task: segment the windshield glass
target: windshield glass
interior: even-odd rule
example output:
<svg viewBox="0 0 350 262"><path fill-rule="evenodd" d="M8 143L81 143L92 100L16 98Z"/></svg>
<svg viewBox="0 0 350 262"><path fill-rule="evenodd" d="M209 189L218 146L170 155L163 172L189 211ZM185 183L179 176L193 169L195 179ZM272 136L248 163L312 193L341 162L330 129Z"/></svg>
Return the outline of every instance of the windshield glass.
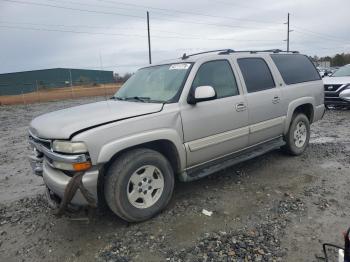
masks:
<svg viewBox="0 0 350 262"><path fill-rule="evenodd" d="M342 67L332 74L332 77L337 77L350 76L350 65L346 65L348 66L344 66Z"/></svg>
<svg viewBox="0 0 350 262"><path fill-rule="evenodd" d="M188 72L192 64L188 63L180 63L178 64L171 64L156 66L140 69L118 90L114 97L114 98L122 100L131 100L139 102L169 102L176 97L176 96L181 89Z"/></svg>

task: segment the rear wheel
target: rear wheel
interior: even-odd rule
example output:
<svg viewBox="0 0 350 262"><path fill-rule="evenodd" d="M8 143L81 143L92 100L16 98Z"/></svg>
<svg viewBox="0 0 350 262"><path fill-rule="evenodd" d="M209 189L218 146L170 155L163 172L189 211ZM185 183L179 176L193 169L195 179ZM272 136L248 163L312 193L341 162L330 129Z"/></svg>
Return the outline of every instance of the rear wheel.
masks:
<svg viewBox="0 0 350 262"><path fill-rule="evenodd" d="M171 198L174 186L174 174L171 166L169 162L163 155L156 151L148 149L135 149L122 155L114 161L108 170L105 182L105 195L106 201L111 210L126 221L135 222L146 220L154 216L166 207Z"/></svg>
<svg viewBox="0 0 350 262"><path fill-rule="evenodd" d="M309 120L305 114L301 113L297 113L293 116L289 130L285 137L286 144L284 148L289 154L294 155L298 155L302 154L305 150L309 143L310 135L310 125Z"/></svg>

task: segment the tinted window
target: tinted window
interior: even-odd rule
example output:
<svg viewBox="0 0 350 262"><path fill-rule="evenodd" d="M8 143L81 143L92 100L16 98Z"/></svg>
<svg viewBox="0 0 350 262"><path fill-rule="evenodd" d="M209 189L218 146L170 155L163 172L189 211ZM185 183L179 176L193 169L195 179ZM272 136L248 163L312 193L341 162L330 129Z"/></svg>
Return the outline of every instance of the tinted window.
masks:
<svg viewBox="0 0 350 262"><path fill-rule="evenodd" d="M294 54L290 55L286 54L275 54L271 56L279 71L283 79L286 84L293 84L310 81L320 80L320 76L312 62L306 56L298 54Z"/></svg>
<svg viewBox="0 0 350 262"><path fill-rule="evenodd" d="M205 63L200 67L193 82L192 87L195 87L208 85L213 87L216 91L218 99L220 98L237 95L238 94L238 90L235 78L232 71L231 67L228 61L224 60L220 60L216 61L213 61Z"/></svg>
<svg viewBox="0 0 350 262"><path fill-rule="evenodd" d="M244 78L246 85L248 93L256 92L268 89L275 87L275 84L271 73L266 63L263 59L259 58L241 58L243 59L238 59L238 63Z"/></svg>

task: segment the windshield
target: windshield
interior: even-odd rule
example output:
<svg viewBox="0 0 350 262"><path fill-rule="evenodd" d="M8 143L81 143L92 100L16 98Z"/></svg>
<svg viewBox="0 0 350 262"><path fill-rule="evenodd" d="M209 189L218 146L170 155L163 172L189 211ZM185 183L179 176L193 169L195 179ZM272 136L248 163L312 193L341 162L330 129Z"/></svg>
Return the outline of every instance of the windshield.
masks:
<svg viewBox="0 0 350 262"><path fill-rule="evenodd" d="M332 74L332 77L337 77L350 76L350 65L346 65L348 66L344 66L342 67Z"/></svg>
<svg viewBox="0 0 350 262"><path fill-rule="evenodd" d="M190 63L181 63L177 64L171 64L156 66L140 69L118 90L114 97L115 99L124 100L131 100L139 102L169 102L173 100L181 90L186 77L191 65Z"/></svg>

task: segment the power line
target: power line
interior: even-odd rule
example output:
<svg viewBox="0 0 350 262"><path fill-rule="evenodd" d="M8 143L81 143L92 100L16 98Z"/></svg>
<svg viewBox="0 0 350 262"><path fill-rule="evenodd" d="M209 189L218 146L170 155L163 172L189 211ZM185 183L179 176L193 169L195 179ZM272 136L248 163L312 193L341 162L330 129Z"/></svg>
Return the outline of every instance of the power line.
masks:
<svg viewBox="0 0 350 262"><path fill-rule="evenodd" d="M348 41L350 40L346 40L335 36L325 34L310 30L306 29L296 26L294 27L297 28L299 33L310 34L334 40L344 41Z"/></svg>
<svg viewBox="0 0 350 262"><path fill-rule="evenodd" d="M72 30L54 29L45 28L29 27L18 26L4 25L0 25L0 28L17 29L25 30L40 31L58 32L65 33L85 34L90 35L99 35L125 37L138 37L145 38L148 36L144 35L134 34L112 33L97 32L83 31ZM174 39L186 39L199 40L220 41L229 41L246 42L250 42L250 41L254 42L258 41L265 42L276 42L276 40L260 40L262 39L255 40L251 39L247 40L240 39L211 38L190 37L168 36L153 35L153 37L157 38Z"/></svg>
<svg viewBox="0 0 350 262"><path fill-rule="evenodd" d="M319 35L315 33L303 32L304 31L294 30L294 32L301 34L308 35L312 35L310 36L316 37L327 40L328 41L339 42L344 43L344 41L350 41L350 40L344 40L336 39ZM345 42L348 43L350 42Z"/></svg>
<svg viewBox="0 0 350 262"><path fill-rule="evenodd" d="M182 10L178 9L162 8L146 5L135 4L131 3L127 3L120 1L103 0L99 0L99 1L104 2L115 4L120 4L129 6L140 7L147 9L160 10L160 11L173 12L186 14L216 18L223 18L238 21L245 21L258 23L271 24L280 24L282 23L268 21L256 20L241 18L231 17L220 15L215 15L197 12Z"/></svg>
<svg viewBox="0 0 350 262"><path fill-rule="evenodd" d="M142 16L133 15L118 13L113 12L99 11L84 9L69 7L65 6L61 6L44 3L30 2L15 0L0 0L1 1L6 2L17 3L21 4L34 5L48 7L63 9L68 10L83 12L91 13L106 14L111 15L115 15L129 17L144 19L144 17Z"/></svg>
<svg viewBox="0 0 350 262"><path fill-rule="evenodd" d="M62 9L74 11L102 14L113 15L121 16L130 17L141 19L144 19L144 17L135 15L125 14L112 12L102 11L98 11L94 10L77 8L64 6L48 4L44 3L31 2L16 0L0 0L1 1L6 2L17 3L21 4L34 5L48 7ZM258 28L235 25L231 25L214 23L209 23L197 21L188 21L176 20L167 18L167 19L157 17L153 19L155 20L168 21L179 23L183 23L187 25L190 23L193 24L206 25L219 27L234 28L245 28L266 30L270 30L277 31L276 29L266 28Z"/></svg>
<svg viewBox="0 0 350 262"><path fill-rule="evenodd" d="M10 21L0 20L0 23L12 24L41 26L48 27L55 27L86 28L92 28L109 30L114 29L131 30L129 29L140 30L144 30L144 28L126 27L115 26L115 25L111 26L107 26L85 25L77 25L55 24L48 24L40 23L26 22ZM174 31L162 30L152 29L152 31L164 33L174 34L179 36L188 37L192 39L197 37L201 39L208 39L199 34L187 34L179 33ZM264 41L266 40L256 39L249 39L245 40L243 39L240 41ZM235 40L232 38L222 38L220 39L229 40ZM214 38L214 40L218 40L221 38ZM276 39L277 40L270 40L273 41L281 41Z"/></svg>

